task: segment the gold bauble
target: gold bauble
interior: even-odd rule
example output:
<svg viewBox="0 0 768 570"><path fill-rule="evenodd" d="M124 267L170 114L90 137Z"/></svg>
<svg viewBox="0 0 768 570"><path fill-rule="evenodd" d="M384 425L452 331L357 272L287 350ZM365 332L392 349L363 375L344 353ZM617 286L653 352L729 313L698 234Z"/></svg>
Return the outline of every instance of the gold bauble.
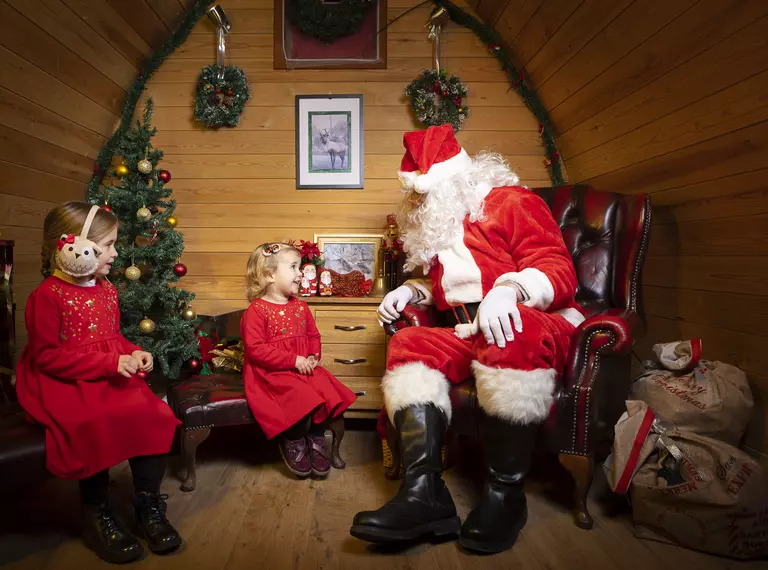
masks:
<svg viewBox="0 0 768 570"><path fill-rule="evenodd" d="M124 164L121 164L116 167L115 171L116 175L120 177L124 177L128 175L129 171L128 167Z"/></svg>
<svg viewBox="0 0 768 570"><path fill-rule="evenodd" d="M137 218L142 221L146 221L150 219L152 215L151 211L147 208L145 207L141 207L136 213Z"/></svg>
<svg viewBox="0 0 768 570"><path fill-rule="evenodd" d="M134 281L138 280L141 276L141 271L136 265L130 265L125 271L125 277L129 280Z"/></svg>
<svg viewBox="0 0 768 570"><path fill-rule="evenodd" d="M169 216L166 221L170 227L176 227L177 223L177 218L173 216Z"/></svg>
<svg viewBox="0 0 768 570"><path fill-rule="evenodd" d="M182 315L183 319L187 320L188 321L194 320L197 316L196 312L191 308L187 307L183 312Z"/></svg>
<svg viewBox="0 0 768 570"><path fill-rule="evenodd" d="M140 321L139 326L140 331L145 334L150 334L154 331L156 326L154 321L150 319L145 317L144 319Z"/></svg>
<svg viewBox="0 0 768 570"><path fill-rule="evenodd" d="M152 164L148 159L143 159L138 162L137 169L143 174L148 174L152 172Z"/></svg>

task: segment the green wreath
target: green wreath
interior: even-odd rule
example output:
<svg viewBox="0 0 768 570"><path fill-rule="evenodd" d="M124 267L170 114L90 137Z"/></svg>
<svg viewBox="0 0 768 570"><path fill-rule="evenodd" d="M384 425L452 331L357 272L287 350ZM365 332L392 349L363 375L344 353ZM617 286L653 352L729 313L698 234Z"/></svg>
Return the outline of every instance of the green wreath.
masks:
<svg viewBox="0 0 768 570"><path fill-rule="evenodd" d="M452 125L454 132L458 132L464 120L469 114L469 107L464 104L463 100L468 94L467 88L456 75L448 75L444 69L439 72L432 69L423 71L420 77L409 84L404 91L405 95L410 98L411 107L419 121L427 126L437 126L448 123Z"/></svg>
<svg viewBox="0 0 768 570"><path fill-rule="evenodd" d="M234 66L224 66L223 78L219 78L219 66L213 65L203 68L198 79L194 114L195 118L209 128L215 128L224 126L235 127L250 96L249 88L245 73L241 68Z"/></svg>
<svg viewBox="0 0 768 570"><path fill-rule="evenodd" d="M375 4L374 0L341 0L332 4L327 4L320 0L288 0L286 7L286 12L288 20L299 28L302 33L328 43L352 34L358 30L370 7Z"/></svg>

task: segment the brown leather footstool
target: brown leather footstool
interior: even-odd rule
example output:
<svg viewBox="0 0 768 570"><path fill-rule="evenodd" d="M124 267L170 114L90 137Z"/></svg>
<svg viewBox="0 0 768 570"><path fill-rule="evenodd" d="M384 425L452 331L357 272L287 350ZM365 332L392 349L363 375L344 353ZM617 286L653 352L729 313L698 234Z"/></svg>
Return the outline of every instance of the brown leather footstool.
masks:
<svg viewBox="0 0 768 570"><path fill-rule="evenodd" d="M225 373L206 376L196 376L175 385L168 391L168 402L177 416L183 423L182 429L181 454L186 473L184 480L180 488L184 491L193 491L196 485L195 455L197 448L210 434L212 429L216 427L256 423L246 401L242 376L235 373ZM335 469L344 469L346 465L339 455L339 447L344 435L344 416L340 416L331 423L329 429L332 433L331 463Z"/></svg>

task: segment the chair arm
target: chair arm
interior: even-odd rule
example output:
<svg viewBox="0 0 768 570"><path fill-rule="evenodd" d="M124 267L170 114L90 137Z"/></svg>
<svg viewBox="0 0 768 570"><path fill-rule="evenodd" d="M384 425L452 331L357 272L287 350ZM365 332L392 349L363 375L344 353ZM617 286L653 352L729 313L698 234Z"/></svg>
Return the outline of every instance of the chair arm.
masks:
<svg viewBox="0 0 768 570"><path fill-rule="evenodd" d="M411 305L407 305L402 311L399 319L385 326L385 331L391 336L401 329L413 326L418 326L433 327L437 325L437 311L433 306Z"/></svg>
<svg viewBox="0 0 768 570"><path fill-rule="evenodd" d="M593 420L596 409L593 392L594 384L599 375L601 358L623 354L629 351L632 345L632 324L637 321L633 312L612 309L587 319L578 326L572 339L568 358L563 375L562 384L557 403L557 419L561 453L588 454L593 443L591 435Z"/></svg>

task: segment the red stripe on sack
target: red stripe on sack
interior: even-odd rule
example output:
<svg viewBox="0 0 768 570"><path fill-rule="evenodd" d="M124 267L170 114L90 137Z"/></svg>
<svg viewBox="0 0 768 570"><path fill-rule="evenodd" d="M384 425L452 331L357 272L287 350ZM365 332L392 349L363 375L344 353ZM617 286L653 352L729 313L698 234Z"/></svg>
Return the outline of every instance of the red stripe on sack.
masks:
<svg viewBox="0 0 768 570"><path fill-rule="evenodd" d="M700 338L691 340L692 357L691 358L691 368L695 368L701 358L702 350L702 340Z"/></svg>
<svg viewBox="0 0 768 570"><path fill-rule="evenodd" d="M642 422L634 441L627 463L620 479L614 492L621 494L626 494L638 462L640 452L649 432L655 416L651 408L647 408Z"/></svg>

